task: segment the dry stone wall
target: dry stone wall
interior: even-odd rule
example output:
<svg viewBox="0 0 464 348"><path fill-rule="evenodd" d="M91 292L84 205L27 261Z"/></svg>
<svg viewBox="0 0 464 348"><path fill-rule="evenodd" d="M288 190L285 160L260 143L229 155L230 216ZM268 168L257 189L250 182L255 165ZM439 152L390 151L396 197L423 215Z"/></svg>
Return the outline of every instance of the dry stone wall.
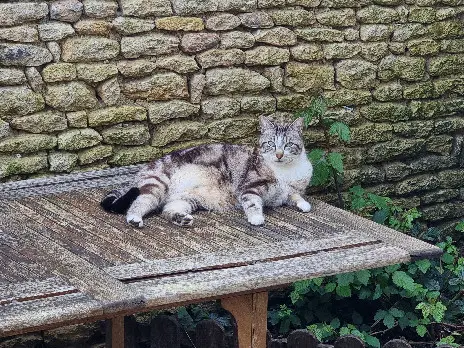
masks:
<svg viewBox="0 0 464 348"><path fill-rule="evenodd" d="M346 157L347 169L344 186L359 183L379 193L399 198L406 197L405 205L422 207L425 220L435 223L456 219L464 214L464 116L464 38L463 22L464 0L89 0L38 1L4 1L0 2L0 180L4 181L37 176L131 164L150 160L176 149L212 141L251 142L256 133L258 114L275 114L289 118L293 112L306 106L314 95L322 93L330 99L332 116L351 124L353 135L351 143L340 148ZM323 133L315 127L306 133L308 148L323 140Z"/></svg>

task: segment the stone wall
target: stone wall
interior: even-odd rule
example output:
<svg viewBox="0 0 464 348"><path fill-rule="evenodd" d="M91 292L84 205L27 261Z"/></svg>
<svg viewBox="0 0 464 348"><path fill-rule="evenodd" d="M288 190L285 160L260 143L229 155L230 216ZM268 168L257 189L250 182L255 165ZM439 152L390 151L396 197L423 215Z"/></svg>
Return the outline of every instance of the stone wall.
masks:
<svg viewBox="0 0 464 348"><path fill-rule="evenodd" d="M85 0L38 1L33 2L3 1L0 6L0 180L4 181L148 161L175 149L211 141L251 142L256 132L258 115L277 113L279 117L290 117L291 113L307 105L313 96L322 93L330 99L332 116L351 124L353 135L352 143L340 149L346 154L347 170L344 186L359 183L379 193L399 198L406 197L408 206L422 206L425 220L438 223L464 216L464 116L464 38L462 0ZM323 139L322 132L315 128L306 133L309 148Z"/></svg>

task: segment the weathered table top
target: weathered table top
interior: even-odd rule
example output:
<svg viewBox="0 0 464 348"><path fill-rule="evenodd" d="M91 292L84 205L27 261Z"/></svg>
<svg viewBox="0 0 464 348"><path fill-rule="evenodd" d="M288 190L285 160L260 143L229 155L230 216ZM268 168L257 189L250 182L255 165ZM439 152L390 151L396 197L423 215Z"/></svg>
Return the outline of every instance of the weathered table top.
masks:
<svg viewBox="0 0 464 348"><path fill-rule="evenodd" d="M138 167L129 167L0 185L0 337L88 320L95 320L157 308L279 287L298 280L406 262L414 258L434 257L440 253L439 249L428 244L316 200L311 200L313 211L306 215L286 207L266 211L267 220L265 227L253 227L248 224L240 211L230 211L225 214L202 212L196 214L195 227L187 229L176 227L155 215L147 219L144 229L135 229L126 224L123 216L109 214L100 210L99 201L108 186L130 181Z"/></svg>

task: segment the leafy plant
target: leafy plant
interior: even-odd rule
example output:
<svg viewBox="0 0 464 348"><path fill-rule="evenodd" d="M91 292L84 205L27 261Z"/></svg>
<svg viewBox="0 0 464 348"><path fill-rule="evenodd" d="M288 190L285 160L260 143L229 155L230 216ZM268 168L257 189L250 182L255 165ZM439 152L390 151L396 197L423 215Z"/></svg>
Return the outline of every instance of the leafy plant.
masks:
<svg viewBox="0 0 464 348"><path fill-rule="evenodd" d="M332 181L336 188L340 207L344 207L344 202L341 194L340 183L340 178L344 171L343 158L343 154L331 150L331 138L335 137L343 142L349 142L351 137L350 129L345 123L337 121L329 117L325 116L327 109L327 103L324 97L321 96L314 98L309 107L297 113L295 117L303 117L305 128L308 128L313 122L322 127L324 131L324 135L325 141L324 148L316 148L310 151L308 156L313 166L313 176L311 181L311 185L316 186L324 186Z"/></svg>
<svg viewBox="0 0 464 348"><path fill-rule="evenodd" d="M288 315L284 318L290 318L285 325L280 327L281 334L287 329L306 327L322 342L332 340L347 333L356 335L364 340L369 347L380 347L381 337L404 335L417 340L427 340L441 344L449 344L457 347L462 337L464 313L464 257L460 256L458 247L451 237L444 237L435 229L421 230L416 220L421 214L415 209L404 209L395 205L391 199L366 192L362 187L355 187L350 190L346 204L352 211L391 227L425 237L430 241L435 242L444 252L438 260L421 260L402 265L394 265L382 268L302 281L294 284L285 304L274 310L276 320L271 321L271 325L281 325L278 312L283 309ZM456 230L462 231L462 224L457 224Z"/></svg>

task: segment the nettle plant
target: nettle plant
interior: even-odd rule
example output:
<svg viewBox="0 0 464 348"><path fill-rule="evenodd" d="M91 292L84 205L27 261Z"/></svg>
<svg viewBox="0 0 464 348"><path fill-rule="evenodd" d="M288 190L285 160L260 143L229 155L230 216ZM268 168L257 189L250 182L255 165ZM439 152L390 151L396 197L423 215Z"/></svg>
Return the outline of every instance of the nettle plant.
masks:
<svg viewBox="0 0 464 348"><path fill-rule="evenodd" d="M333 151L331 145L333 137L337 138L340 142L349 142L351 137L350 128L344 123L326 116L327 106L327 102L324 97L320 96L313 99L309 107L297 113L295 117L303 117L306 129L313 123L323 128L325 141L323 148L317 148L313 149L309 152L308 156L313 166L313 176L311 181L311 185L316 186L324 186L332 182L336 189L340 207L344 207L344 202L341 193L340 184L341 176L344 171L343 160L343 156L340 152Z"/></svg>
<svg viewBox="0 0 464 348"><path fill-rule="evenodd" d="M292 329L306 327L322 342L333 340L342 335L349 334L357 335L364 340L369 347L380 348L380 339L397 338L404 335L409 341L424 341L439 345L446 344L457 347L461 347L464 315L464 258L460 254L456 243L451 237L442 235L441 231L435 228L424 229L416 220L422 215L416 208L406 209L394 204L392 199L368 192L358 185L350 189L347 195L347 209L359 215L424 240L434 243L443 250L443 255L437 260L421 260L406 264L302 281L295 283L288 295L269 311L269 322L273 330L285 334ZM296 115L304 118L306 126L316 123L324 128L326 143L323 149L313 149L308 156L314 165L314 176L311 184L315 186L324 186L332 181L340 194L339 181L343 173L343 158L341 154L330 149L331 137L335 136L344 142L350 141L350 132L348 126L341 122L325 117L326 103L323 98L316 98L309 108ZM456 225L456 231L464 232L464 220Z"/></svg>

